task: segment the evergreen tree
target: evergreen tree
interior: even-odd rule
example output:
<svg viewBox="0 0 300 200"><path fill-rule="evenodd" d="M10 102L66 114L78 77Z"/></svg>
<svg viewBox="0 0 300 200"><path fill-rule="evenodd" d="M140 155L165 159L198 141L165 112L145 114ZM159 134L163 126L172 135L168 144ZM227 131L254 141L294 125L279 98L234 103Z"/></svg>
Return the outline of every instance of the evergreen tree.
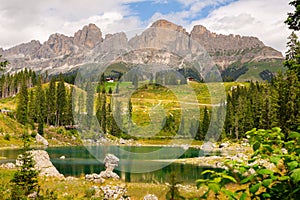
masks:
<svg viewBox="0 0 300 200"><path fill-rule="evenodd" d="M87 97L86 106L87 115L86 118L86 124L88 129L90 129L92 124L93 113L94 109L94 90L92 86L91 82L88 82L86 88Z"/></svg>
<svg viewBox="0 0 300 200"><path fill-rule="evenodd" d="M111 126L111 134L117 137L121 137L122 133L121 127L120 127L122 122L121 109L121 102L120 102L116 100L116 101L112 103L115 103L110 105L114 105L114 110L113 108L110 116Z"/></svg>
<svg viewBox="0 0 300 200"><path fill-rule="evenodd" d="M45 95L42 86L42 78L40 75L39 78L36 91L36 96L35 94L36 100L36 114L38 126L38 133L42 135L43 135L44 131L43 132L44 127L45 115Z"/></svg>
<svg viewBox="0 0 300 200"><path fill-rule="evenodd" d="M198 123L198 127L197 127L195 139L198 140L203 140L204 139L203 134L204 136L201 122L199 119Z"/></svg>
<svg viewBox="0 0 300 200"><path fill-rule="evenodd" d="M28 93L27 86L25 80L26 79L22 79L21 88L18 98L18 102L16 112L16 118L18 122L24 125L27 124L28 120Z"/></svg>
<svg viewBox="0 0 300 200"><path fill-rule="evenodd" d="M50 125L55 125L56 107L56 91L55 78L51 78L49 85L49 87L46 91L46 95L47 117L47 124Z"/></svg>
<svg viewBox="0 0 300 200"><path fill-rule="evenodd" d="M130 135L132 124L132 109L133 111L132 103L131 99L129 99L128 106L128 130L127 130L129 135Z"/></svg>
<svg viewBox="0 0 300 200"><path fill-rule="evenodd" d="M287 44L288 51L286 53L286 59L284 63L285 66L291 71L291 70L296 72L298 76L299 81L300 79L300 43L296 34L293 32L288 38L289 40Z"/></svg>
<svg viewBox="0 0 300 200"><path fill-rule="evenodd" d="M30 92L28 106L28 121L32 128L33 130L34 128L34 123L36 120L36 103L34 93L32 89Z"/></svg>
<svg viewBox="0 0 300 200"><path fill-rule="evenodd" d="M201 125L202 133L201 139L204 139L205 138L205 134L206 135L210 125L210 121L209 112L206 106L205 105L204 111L203 120Z"/></svg>
<svg viewBox="0 0 300 200"><path fill-rule="evenodd" d="M300 30L300 1L298 0L292 0L289 4L295 8L294 12L292 13L288 13L288 17L285 22L289 27L289 28L293 30L298 31Z"/></svg>
<svg viewBox="0 0 300 200"><path fill-rule="evenodd" d="M67 94L66 103L66 107L64 120L64 124L67 125L72 125L74 124L73 113L72 98L73 90L71 87L69 91Z"/></svg>
<svg viewBox="0 0 300 200"><path fill-rule="evenodd" d="M62 74L60 74L59 81L57 87L56 104L56 126L58 126L62 125L64 114L66 103L66 91L63 76L62 78Z"/></svg>
<svg viewBox="0 0 300 200"><path fill-rule="evenodd" d="M101 127L102 129L104 134L106 133L107 125L107 118L106 114L107 116L106 109L106 94L104 93L103 92L103 96L101 108L101 119L102 119L101 123Z"/></svg>
<svg viewBox="0 0 300 200"><path fill-rule="evenodd" d="M30 150L29 139L30 137L27 132L25 132L22 137L23 143L22 153L19 160L21 164L20 169L16 172L15 173L12 180L11 181L12 188L11 193L11 199L17 200L26 199L27 199L28 195L38 191L38 171L34 170L34 161L33 161L31 153L28 151Z"/></svg>

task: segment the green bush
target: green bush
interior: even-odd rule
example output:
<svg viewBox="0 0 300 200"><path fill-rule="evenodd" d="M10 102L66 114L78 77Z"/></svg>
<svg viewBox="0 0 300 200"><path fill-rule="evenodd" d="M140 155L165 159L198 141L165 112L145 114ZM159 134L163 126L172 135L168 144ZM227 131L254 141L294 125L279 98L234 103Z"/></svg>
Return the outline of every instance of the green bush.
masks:
<svg viewBox="0 0 300 200"><path fill-rule="evenodd" d="M31 136L33 138L35 138L37 134L37 132L36 131L32 131Z"/></svg>
<svg viewBox="0 0 300 200"><path fill-rule="evenodd" d="M60 134L64 135L65 133L64 129L62 128L58 128L56 132L58 133L56 134Z"/></svg>
<svg viewBox="0 0 300 200"><path fill-rule="evenodd" d="M299 199L300 193L300 133L294 132L290 132L287 139L285 139L285 134L281 132L281 128L274 128L271 130L260 130L254 129L246 133L254 152L249 161L245 163L242 163L234 161L226 161L229 170L221 173L217 173L212 171L206 171L202 173L211 173L210 179L201 179L197 181L198 186L205 186L208 192L213 191L218 196L221 192L231 199L246 199L248 195L252 199L269 199L294 200ZM225 180L242 185L246 185L249 189L232 192L225 189ZM208 197L204 195L203 197Z"/></svg>
<svg viewBox="0 0 300 200"><path fill-rule="evenodd" d="M10 134L8 133L6 133L4 137L5 140L10 141Z"/></svg>
<svg viewBox="0 0 300 200"><path fill-rule="evenodd" d="M85 196L86 198L90 198L94 196L96 194L96 190L93 188L88 188L90 189L86 189L85 192Z"/></svg>

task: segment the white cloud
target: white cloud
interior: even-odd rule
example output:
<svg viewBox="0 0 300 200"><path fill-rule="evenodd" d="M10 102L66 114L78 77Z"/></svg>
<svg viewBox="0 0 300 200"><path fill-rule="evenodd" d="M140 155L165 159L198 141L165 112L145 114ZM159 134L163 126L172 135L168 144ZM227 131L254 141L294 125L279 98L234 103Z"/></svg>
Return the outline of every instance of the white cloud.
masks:
<svg viewBox="0 0 300 200"><path fill-rule="evenodd" d="M21 0L12 0L8 1L4 0L0 0L0 47L8 48L14 45L36 39L42 42L48 39L49 35L56 32L71 35L85 25L91 23L95 23L104 33L113 32L127 28L130 29L134 29L139 27L141 22L135 17L130 17L130 10L126 4L132 2L138 2L142 0L113 0L109 1L105 0L91 0L87 1L77 0L57 0L45 1L27 0L26 3ZM129 16L126 18L123 16Z"/></svg>
<svg viewBox="0 0 300 200"><path fill-rule="evenodd" d="M274 48L282 52L285 52L286 47L286 39L290 33L284 23L283 23L287 16L287 12L291 11L293 9L288 4L286 0L242 0L225 6L213 11L207 18L200 20L194 21L188 29L192 29L192 25L201 24L207 27L208 29L217 33L230 34L230 33L235 34L247 35L259 37L265 44Z"/></svg>

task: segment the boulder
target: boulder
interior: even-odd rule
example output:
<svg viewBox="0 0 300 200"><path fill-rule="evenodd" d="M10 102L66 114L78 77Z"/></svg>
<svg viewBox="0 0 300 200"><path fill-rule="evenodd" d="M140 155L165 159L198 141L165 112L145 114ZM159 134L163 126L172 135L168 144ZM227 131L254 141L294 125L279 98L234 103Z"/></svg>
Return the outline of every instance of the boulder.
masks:
<svg viewBox="0 0 300 200"><path fill-rule="evenodd" d="M37 133L36 137L35 138L37 143L41 143L46 146L50 145L49 144L48 142L44 137Z"/></svg>
<svg viewBox="0 0 300 200"><path fill-rule="evenodd" d="M100 175L101 178L106 179L110 178L115 179L119 179L120 177L115 173L113 171L116 166L118 166L119 158L118 159L115 155L111 154L107 154L104 160L104 165L105 163L106 170L101 172Z"/></svg>
<svg viewBox="0 0 300 200"><path fill-rule="evenodd" d="M98 183L103 183L105 180L98 174L92 173L94 174L89 174L85 175L85 179L89 181L92 181Z"/></svg>
<svg viewBox="0 0 300 200"><path fill-rule="evenodd" d="M41 176L52 177L63 178L65 177L61 174L59 172L55 167L50 160L49 154L46 151L42 150L31 150L33 151L29 151L35 164L34 165L34 169L38 171L39 171L39 175ZM22 163L20 159L22 155L19 155L16 161L16 165L21 167Z"/></svg>
<svg viewBox="0 0 300 200"><path fill-rule="evenodd" d="M158 197L153 194L149 194L145 196L144 199L145 200L158 200Z"/></svg>
<svg viewBox="0 0 300 200"><path fill-rule="evenodd" d="M0 166L1 168L8 169L14 169L16 167L14 163L5 163L1 165Z"/></svg>
<svg viewBox="0 0 300 200"><path fill-rule="evenodd" d="M111 199L126 200L130 200L130 197L125 197L127 192L127 190L125 186L103 186L99 188L103 191L104 195L104 199Z"/></svg>

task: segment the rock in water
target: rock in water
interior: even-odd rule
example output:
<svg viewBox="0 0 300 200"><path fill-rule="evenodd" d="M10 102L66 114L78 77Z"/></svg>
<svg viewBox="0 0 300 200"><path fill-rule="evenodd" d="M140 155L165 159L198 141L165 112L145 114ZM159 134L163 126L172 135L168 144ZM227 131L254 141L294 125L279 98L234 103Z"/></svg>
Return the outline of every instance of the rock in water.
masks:
<svg viewBox="0 0 300 200"><path fill-rule="evenodd" d="M119 157L118 159L115 155L111 154L107 154L104 160L104 165L105 163L106 168L112 168L112 170L117 166L118 166L119 161Z"/></svg>
<svg viewBox="0 0 300 200"><path fill-rule="evenodd" d="M116 166L118 166L119 160L120 159L115 156L116 155L111 154L107 154L104 160L104 165L105 163L106 170L101 172L100 175L101 178L105 179L109 178L118 179L121 178L115 173L113 171Z"/></svg>
<svg viewBox="0 0 300 200"><path fill-rule="evenodd" d="M39 175L42 176L51 177L64 178L64 176L58 172L58 171L55 167L50 160L49 154L46 151L42 150L31 150L30 153L35 164L34 167L35 170L39 171ZM19 166L23 165L22 164L20 161L20 157L23 155L19 155L16 161L16 165Z"/></svg>

